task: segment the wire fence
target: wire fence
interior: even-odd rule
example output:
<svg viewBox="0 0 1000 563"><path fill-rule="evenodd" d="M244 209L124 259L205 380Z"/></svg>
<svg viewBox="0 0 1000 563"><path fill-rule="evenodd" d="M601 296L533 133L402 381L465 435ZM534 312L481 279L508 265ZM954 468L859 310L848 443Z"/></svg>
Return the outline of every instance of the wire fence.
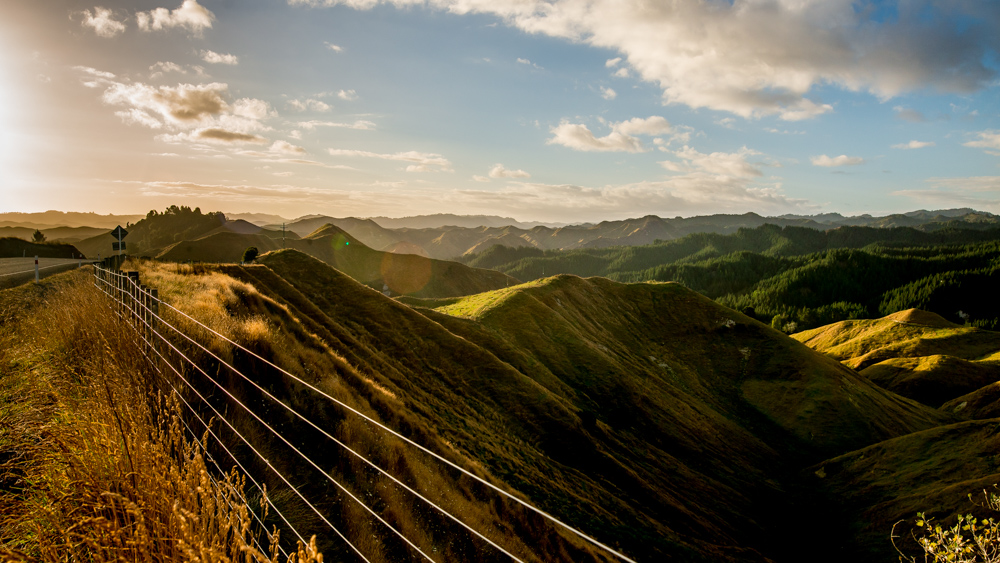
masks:
<svg viewBox="0 0 1000 563"><path fill-rule="evenodd" d="M337 437L324 424L324 417L308 416L292 406L286 385L296 385L337 410L342 418L354 417L371 430L394 438L483 487L484 491L515 504L623 562L636 563L625 555L484 479L293 374L160 299L158 291L140 283L138 272L117 270L94 265L94 284L110 298L112 308L130 327L168 392L176 396L189 416L184 425L187 432L204 451L211 464L223 475L227 474L217 456L228 457L253 486L253 491L268 503L268 511L301 542L307 543L307 536L331 532L342 541L341 549L366 563L387 551L398 554L407 553L412 560L441 561L443 556L434 546L419 545L398 519L380 511L378 499L353 489L342 475L350 472L342 469L340 479L322 465L349 459L403 490L428 511L468 536L465 541L479 542L481 549L494 551L490 557L520 562L547 559L540 553L513 553L493 531L480 529L430 497L434 496L371 458ZM344 515L358 509L372 520L372 529L362 533ZM305 450L322 451L311 440L321 438L338 446L339 455L307 455ZM369 536L374 528L382 528L387 539L372 541ZM256 524L266 532L266 522L252 510ZM257 364L270 372L266 378L251 363ZM203 443L199 436L210 438L212 443ZM285 385L274 384L279 377Z"/></svg>

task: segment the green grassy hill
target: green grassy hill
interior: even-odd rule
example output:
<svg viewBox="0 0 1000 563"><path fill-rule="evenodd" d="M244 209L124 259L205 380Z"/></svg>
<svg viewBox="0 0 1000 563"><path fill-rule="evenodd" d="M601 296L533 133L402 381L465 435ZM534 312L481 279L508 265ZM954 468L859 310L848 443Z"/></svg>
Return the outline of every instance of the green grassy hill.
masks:
<svg viewBox="0 0 1000 563"><path fill-rule="evenodd" d="M1000 362L994 357L1000 350L1000 333L954 324L933 313L912 309L874 320L859 320L845 321L791 335L816 351L824 353L857 370L874 383L896 393L935 407L977 390L1000 379Z"/></svg>
<svg viewBox="0 0 1000 563"><path fill-rule="evenodd" d="M888 390L959 417L979 420L953 424L892 439L830 459L812 468L815 489L823 493L832 507L831 527L856 541L837 545L837 556L843 560L889 560L897 556L885 535L895 522L903 521L896 532L908 553L919 553L910 536L916 512L923 512L942 521L957 513L980 512L981 495L974 502L966 498L1000 482L1000 459L996 455L997 418L1000 414L1000 333L956 324L933 313L911 309L873 320L848 320L791 335L794 339L859 371L859 375Z"/></svg>
<svg viewBox="0 0 1000 563"><path fill-rule="evenodd" d="M488 473L569 522L614 542L639 560L732 561L796 560L785 538L788 511L806 510L798 491L800 469L824 458L955 420L949 416L879 389L837 362L677 284L624 285L602 279L587 280L563 276L459 299L450 299L436 309L410 307L388 299L302 253L286 250L265 255L257 267L222 266L222 272L250 284L302 323L302 332L314 334L365 381L352 383L375 401L380 415L404 421L446 441L455 453L475 460Z"/></svg>
<svg viewBox="0 0 1000 563"><path fill-rule="evenodd" d="M736 310L752 310L755 317L768 322L779 316L780 325L807 329L850 318L869 318L911 308L934 311L955 322L965 319L983 328L1000 327L1000 302L992 298L992 289L1000 277L1000 230L945 229L928 232L907 228L842 227L825 231L800 227L766 225L729 234L700 233L650 245L561 251L542 250L533 246L506 247L496 246L462 260L472 266L497 269L525 281L562 273L583 276L603 276L621 282L677 281Z"/></svg>

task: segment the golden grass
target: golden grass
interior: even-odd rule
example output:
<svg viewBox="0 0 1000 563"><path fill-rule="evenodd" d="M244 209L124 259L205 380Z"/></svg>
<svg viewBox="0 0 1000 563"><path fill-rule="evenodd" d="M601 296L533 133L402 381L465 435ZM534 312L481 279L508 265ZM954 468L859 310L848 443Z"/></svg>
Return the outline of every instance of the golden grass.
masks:
<svg viewBox="0 0 1000 563"><path fill-rule="evenodd" d="M276 533L268 550L260 549L251 527L250 510L243 495L243 478L234 472L212 478L200 448L184 434L176 401L151 393L154 375L128 327L119 322L85 272L75 272L0 294L0 559L27 561L277 561ZM301 546L289 561L321 561L314 546Z"/></svg>

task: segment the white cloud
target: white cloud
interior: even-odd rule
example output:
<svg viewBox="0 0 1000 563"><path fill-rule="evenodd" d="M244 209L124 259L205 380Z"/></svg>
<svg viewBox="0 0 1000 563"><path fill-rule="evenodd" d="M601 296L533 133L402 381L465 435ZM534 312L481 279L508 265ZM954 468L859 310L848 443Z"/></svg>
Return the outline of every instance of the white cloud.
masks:
<svg viewBox="0 0 1000 563"><path fill-rule="evenodd" d="M324 42L324 45L329 49L333 51L338 53L343 52L343 48L341 46L328 42Z"/></svg>
<svg viewBox="0 0 1000 563"><path fill-rule="evenodd" d="M618 94L612 88L608 87L601 87L601 94L604 99L609 100L614 100Z"/></svg>
<svg viewBox="0 0 1000 563"><path fill-rule="evenodd" d="M548 140L546 144L557 144L581 151L614 152L642 152L646 150L643 144L635 135L659 135L668 133L672 131L670 124L663 118L659 116L653 116L645 119L635 118L621 122L610 124L611 132L603 137L598 137L584 124L575 124L564 121L550 130L553 134L552 138Z"/></svg>
<svg viewBox="0 0 1000 563"><path fill-rule="evenodd" d="M667 134L671 132L672 128L665 118L658 116L653 116L644 119L640 118L634 118L611 125L614 130L627 135L656 135Z"/></svg>
<svg viewBox="0 0 1000 563"><path fill-rule="evenodd" d="M101 98L106 104L125 108L114 113L127 124L135 124L154 129L165 130L155 139L168 143L192 143L197 146L206 144L225 145L236 145L246 143L262 144L268 141L257 133L272 130L262 121L277 115L265 101L251 98L242 98L229 103L228 98L228 85L220 83L198 84L184 84L157 87L142 83L134 83L105 80L105 90Z"/></svg>
<svg viewBox="0 0 1000 563"><path fill-rule="evenodd" d="M931 178L926 181L932 187L921 190L903 190L894 192L890 195L909 197L929 204L953 207L958 206L967 206L983 210L989 210L995 213L1000 211L1000 176L980 176L972 177Z"/></svg>
<svg viewBox="0 0 1000 563"><path fill-rule="evenodd" d="M166 73L174 72L182 74L187 74L187 72L181 65L167 61L160 61L148 67L151 72L150 78L157 78L162 76Z"/></svg>
<svg viewBox="0 0 1000 563"><path fill-rule="evenodd" d="M614 57L616 58L609 59L605 62L605 66L608 68L612 68L616 66L621 62L622 58L620 57Z"/></svg>
<svg viewBox="0 0 1000 563"><path fill-rule="evenodd" d="M491 178L487 177L478 175L473 175L473 179L478 182L489 182Z"/></svg>
<svg viewBox="0 0 1000 563"><path fill-rule="evenodd" d="M138 124L153 129L159 129L164 126L160 121L142 110L136 108L132 108L127 110L114 112L125 124Z"/></svg>
<svg viewBox="0 0 1000 563"><path fill-rule="evenodd" d="M282 203L290 200L299 202L308 201L319 203L330 204L341 199L347 199L347 195L320 188L289 186L266 186L205 184L193 182L162 181L136 182L140 184L139 191L146 196L166 196L176 198L188 198L213 199L220 202L235 201L274 203Z"/></svg>
<svg viewBox="0 0 1000 563"><path fill-rule="evenodd" d="M530 60L523 58L517 58L516 60L519 64L523 64L541 70L545 70L541 66L531 62Z"/></svg>
<svg viewBox="0 0 1000 563"><path fill-rule="evenodd" d="M491 167L488 174L490 178L530 178L530 174L522 170L507 170L503 165L498 163Z"/></svg>
<svg viewBox="0 0 1000 563"><path fill-rule="evenodd" d="M285 141L277 140L271 146L269 150L276 153L295 154L302 154L307 152L303 147L294 145Z"/></svg>
<svg viewBox="0 0 1000 563"><path fill-rule="evenodd" d="M144 31L150 31L177 28L185 29L194 35L200 35L205 29L210 28L215 17L213 13L199 4L197 0L184 0L181 6L173 10L161 7L147 12L137 12L136 17L138 27Z"/></svg>
<svg viewBox="0 0 1000 563"><path fill-rule="evenodd" d="M685 146L681 149L670 152L682 161L681 162L667 161L659 162L663 167L671 171L692 174L704 174L725 177L742 178L746 179L763 176L759 168L748 161L748 157L759 155L759 152L743 147L738 151L734 153L715 152L710 154L702 153L688 146Z"/></svg>
<svg viewBox="0 0 1000 563"><path fill-rule="evenodd" d="M931 147L935 146L935 142L925 142L914 140L909 141L911 142L900 144L892 145L891 148L898 149L908 150L909 149L918 149L927 147Z"/></svg>
<svg viewBox="0 0 1000 563"><path fill-rule="evenodd" d="M550 129L554 137L548 140L546 144L559 144L580 151L619 152L640 152L644 150L641 141L633 137L614 131L603 137L597 138L585 124L575 124L564 121L557 126Z"/></svg>
<svg viewBox="0 0 1000 563"><path fill-rule="evenodd" d="M811 163L816 166L825 167L853 166L862 164L866 161L860 157L851 157L846 155L842 155L834 157L830 157L824 154L825 155L815 156L810 158Z"/></svg>
<svg viewBox="0 0 1000 563"><path fill-rule="evenodd" d="M629 70L625 67L622 67L613 73L613 76L621 78L626 78L630 76Z"/></svg>
<svg viewBox="0 0 1000 563"><path fill-rule="evenodd" d="M213 64L238 65L239 60L237 56L230 54L222 54L209 50L201 50L201 59L208 63Z"/></svg>
<svg viewBox="0 0 1000 563"><path fill-rule="evenodd" d="M163 120L177 124L200 122L229 108L224 98L227 88L226 84L214 83L201 85L181 84L175 87L162 86L158 88L140 83L115 83L103 94L103 99L107 104L130 106L145 112L160 115Z"/></svg>
<svg viewBox="0 0 1000 563"><path fill-rule="evenodd" d="M327 112L331 110L331 106L319 100L309 99L302 101L295 99L287 101L287 105L298 111L305 111L309 110L317 112Z"/></svg>
<svg viewBox="0 0 1000 563"><path fill-rule="evenodd" d="M975 133L980 139L963 143L963 145L968 147L990 149L1000 150L1000 131L992 130L988 130Z"/></svg>
<svg viewBox="0 0 1000 563"><path fill-rule="evenodd" d="M116 75L113 73L96 69L91 67L81 66L77 66L72 68L73 69L86 74L90 76L102 79L110 80L116 78Z"/></svg>
<svg viewBox="0 0 1000 563"><path fill-rule="evenodd" d="M358 120L352 123L345 123L325 121L314 121L299 122L297 125L303 129L312 130L319 127L323 127L346 128L360 130L375 130L376 124L370 121L362 120Z"/></svg>
<svg viewBox="0 0 1000 563"><path fill-rule="evenodd" d="M347 149L328 149L329 155L335 156L373 158L411 163L406 168L406 172L428 172L432 171L453 172L452 163L438 154L412 151L389 154L385 154L366 151Z"/></svg>
<svg viewBox="0 0 1000 563"><path fill-rule="evenodd" d="M238 116L249 118L255 120L261 120L274 115L268 103L262 100L249 98L242 98L235 101L232 105L232 114Z"/></svg>
<svg viewBox="0 0 1000 563"><path fill-rule="evenodd" d="M574 41L617 52L642 79L660 85L665 103L726 111L745 117L775 115L794 120L828 113L833 108L809 96L821 84L853 91L865 91L885 100L906 92L928 89L967 93L985 88L995 80L998 72L988 61L996 49L996 30L1000 9L996 2L893 2L891 19L857 0L672 0L637 0L624 3L617 0L427 0L426 5L457 14L482 13L495 15L508 25L533 33ZM344 5L365 10L384 3L403 7L421 3L410 0L287 0L291 3L319 6Z"/></svg>
<svg viewBox="0 0 1000 563"><path fill-rule="evenodd" d="M82 18L81 26L92 28L97 35L106 38L112 38L122 33L127 29L124 21L119 21L115 19L112 10L98 6L92 10L88 9L81 12Z"/></svg>
<svg viewBox="0 0 1000 563"><path fill-rule="evenodd" d="M350 90L345 90L341 89L337 94L338 98L347 101L356 101L358 98L356 91L352 89Z"/></svg>

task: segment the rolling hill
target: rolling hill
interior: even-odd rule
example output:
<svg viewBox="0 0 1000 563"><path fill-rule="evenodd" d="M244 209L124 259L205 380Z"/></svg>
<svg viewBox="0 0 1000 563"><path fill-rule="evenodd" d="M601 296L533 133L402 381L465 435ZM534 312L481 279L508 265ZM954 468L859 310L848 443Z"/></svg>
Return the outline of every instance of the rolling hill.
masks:
<svg viewBox="0 0 1000 563"><path fill-rule="evenodd" d="M303 238L285 240L284 245L314 257L343 272L359 282L389 294L422 297L449 297L481 292L520 283L516 280L497 271L472 268L459 263L430 259L419 255L385 252L373 250L335 226L328 224ZM199 238L175 243L156 255L156 259L174 262L237 262L247 247L254 246L263 253L282 249L281 239L259 234L244 234L228 231L228 225L222 230L216 230Z"/></svg>
<svg viewBox="0 0 1000 563"><path fill-rule="evenodd" d="M249 473L265 478L274 466L375 561L416 561L415 553L327 483L331 476L403 529L410 539L445 560L504 561L508 559L352 457L317 430L342 440L491 535L524 561L610 561L614 558L441 465L319 397L316 388L427 446L439 454L640 561L823 562L891 560L895 555L888 537L894 523L927 509L940 519L969 508L965 495L997 479L996 420L981 416L997 391L991 383L966 396L966 406L934 408L889 391L847 365L881 349L892 362L948 355L962 362L932 358L926 365L952 366L1000 360L995 333L956 325L936 315L912 310L879 320L842 323L792 338L676 283L623 284L606 279L562 275L473 295L442 298L388 297L298 249L267 252L256 265L135 262L142 282L159 289L161 298L302 379L299 383L225 342L213 340L204 349L182 340L173 343L203 367L188 401L211 402L233 427L265 453L258 458L227 431L217 438L243 456ZM304 534L318 533L326 560L351 559L350 550L278 479L266 478L270 497ZM340 254L360 244L330 225L302 239ZM58 289L71 279L18 289L44 296L43 303L58 303ZM180 316L161 307L167 322L207 336ZM94 291L92 280L76 271L76 293ZM274 401L307 415L317 426L303 424ZM317 468L301 462L292 446L304 449ZM263 429L264 421L288 438L281 442ZM257 417L242 415L237 399L256 410ZM209 453L225 462L225 454L214 441ZM246 380L230 374L221 361L247 374ZM219 232L206 238L259 236ZM135 366L155 370L137 353ZM19 305L19 293L1 302ZM265 525L282 523L271 513ZM981 405L967 398L981 392ZM61 338L75 341L69 327Z"/></svg>
<svg viewBox="0 0 1000 563"><path fill-rule="evenodd" d="M74 246L70 244L54 243L34 243L18 238L0 238L0 258L32 256L38 256L44 258L81 258L81 252Z"/></svg>
<svg viewBox="0 0 1000 563"><path fill-rule="evenodd" d="M840 361L881 387L931 406L937 407L1000 380L1000 362L992 357L1000 350L1000 333L954 324L933 313L912 309L874 320L850 320L794 334L793 338Z"/></svg>
<svg viewBox="0 0 1000 563"><path fill-rule="evenodd" d="M287 357L288 344L263 347L285 366L311 365L322 375L328 353L344 362L333 371L383 417L421 429L470 464L480 464L488 474L569 522L614 543L639 560L732 561L796 561L801 546L787 542L788 530L803 531L811 522L788 522L788 513L816 510L813 497L803 492L802 468L850 451L953 422L955 417L882 390L840 363L677 284L621 284L605 280L561 276L468 297L420 301L417 308L384 297L304 253L289 249L264 255L259 266L217 266L219 272L254 287L256 294L243 293L232 310L267 311L272 331L318 339L308 362ZM554 555L559 560L591 559L583 555Z"/></svg>

